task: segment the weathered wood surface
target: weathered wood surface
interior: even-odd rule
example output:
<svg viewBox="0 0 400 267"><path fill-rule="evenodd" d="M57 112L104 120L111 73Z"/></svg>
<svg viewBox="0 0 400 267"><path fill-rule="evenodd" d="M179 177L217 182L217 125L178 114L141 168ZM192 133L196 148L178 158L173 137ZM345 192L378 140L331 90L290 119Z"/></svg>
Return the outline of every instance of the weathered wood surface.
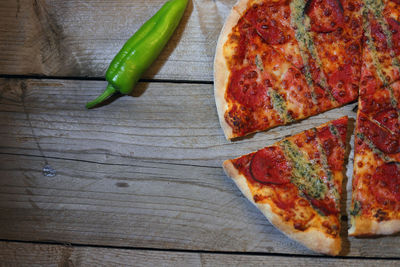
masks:
<svg viewBox="0 0 400 267"><path fill-rule="evenodd" d="M162 6L165 0L121 0L117 1L105 0L82 1L78 0L1 0L0 7L0 74L29 75L103 77L109 63L129 37ZM194 0L190 2L180 26L156 62L145 74L144 78L212 81L212 68L215 48L218 36L226 17L236 0Z"/></svg>
<svg viewBox="0 0 400 267"><path fill-rule="evenodd" d="M106 86L104 81L87 81L0 79L0 219L0 239L35 241L52 241L84 244L215 251L259 252L293 254L313 254L274 229L255 208L244 199L238 189L224 174L220 166L224 159L235 157L273 143L287 135L293 134L347 114L354 118L353 104L320 115L285 127L279 127L233 143L225 140L219 125L212 93L212 85L176 83L141 83L135 96L126 96L115 100L112 104L90 111L84 110L84 104ZM398 257L400 253L400 241L397 236L372 239L345 238L342 255L374 257ZM43 172L45 164L57 171L55 176ZM347 176L351 177L351 159Z"/></svg>
<svg viewBox="0 0 400 267"><path fill-rule="evenodd" d="M11 242L0 242L0 260L4 266L86 266L176 266L200 266L204 267L209 266L277 266L348 266L398 266L398 261L394 260L374 259L342 259L311 257L288 257L264 255L217 254L213 253L183 252L176 252L145 250L119 249L112 248L84 247L40 244L21 243Z"/></svg>
<svg viewBox="0 0 400 267"><path fill-rule="evenodd" d="M0 79L0 108L2 112L2 152L42 156L41 149L46 157L57 157L113 164L132 164L132 159L173 161L185 164L220 167L223 160L259 149L261 145L268 145L279 140L283 137L312 127L347 114L354 117L355 113L350 111L355 104L322 114L302 122L270 130L233 143L225 140L217 116L212 85L202 84L160 83L141 83L136 87L134 95L122 97L103 107L89 111L84 108L86 102L95 98L106 87L106 82L97 81L34 80L14 79Z"/></svg>
<svg viewBox="0 0 400 267"><path fill-rule="evenodd" d="M219 125L213 97L212 70L215 47L221 27L235 0L192 0L176 33L155 63L143 76L152 83L139 83L133 95L116 99L112 104L90 111L84 110L84 104L102 92L106 84L100 81L51 79L43 80L22 78L33 75L56 77L103 77L109 62L127 39L160 8L165 0L90 0L2 0L0 4L0 75L21 75L20 79L0 79L0 240L42 241L73 244L68 246L12 242L0 242L0 265L95 266L102 265L173 266L290 265L310 266L395 265L400 261L400 236L360 239L346 237L347 220L343 216L343 258L329 258L318 256L278 232L243 196L222 171L221 164L223 160L241 155L273 143L285 137L344 115L355 117L352 104L288 126L280 127L233 142L226 141ZM344 215L348 212L352 166L351 153L347 173L347 193L343 201ZM154 79L174 81L178 83L154 82ZM199 81L203 83L182 83L182 81ZM267 255L250 254L246 252L259 252ZM111 246L128 248L118 249Z"/></svg>

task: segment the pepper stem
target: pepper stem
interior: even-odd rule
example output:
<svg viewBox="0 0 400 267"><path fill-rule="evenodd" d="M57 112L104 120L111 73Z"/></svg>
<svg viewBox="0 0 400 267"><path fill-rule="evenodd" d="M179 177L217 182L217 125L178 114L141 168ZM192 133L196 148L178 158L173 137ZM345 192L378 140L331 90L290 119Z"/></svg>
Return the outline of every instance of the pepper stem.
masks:
<svg viewBox="0 0 400 267"><path fill-rule="evenodd" d="M90 109L106 100L108 98L112 95L118 91L109 83L107 86L106 90L98 97L94 100L87 103L86 106L87 109Z"/></svg>

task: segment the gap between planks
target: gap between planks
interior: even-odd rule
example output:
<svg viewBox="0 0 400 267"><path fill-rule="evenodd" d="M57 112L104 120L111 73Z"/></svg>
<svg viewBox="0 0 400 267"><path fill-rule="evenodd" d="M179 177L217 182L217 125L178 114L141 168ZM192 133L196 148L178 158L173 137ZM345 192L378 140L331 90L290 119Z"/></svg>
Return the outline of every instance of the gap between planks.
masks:
<svg viewBox="0 0 400 267"><path fill-rule="evenodd" d="M94 161L79 159L70 158L66 158L50 156L46 156L45 158L48 159L61 160L79 162L95 164L112 166L116 166L131 167L136 165L129 164L117 163L113 163ZM199 165L192 164L178 163L165 162L153 161L145 160L142 162L149 163L154 163L172 165L176 166L176 165L180 166L195 167L209 168L222 169L222 166L218 167L217 166ZM20 156L25 157L43 158L43 156L42 155L20 154L22 153L6 153L0 152L0 155Z"/></svg>
<svg viewBox="0 0 400 267"><path fill-rule="evenodd" d="M196 250L178 249L169 249L146 247L122 246L105 245L85 244L64 242L50 241L34 241L18 240L0 239L0 244L1 242L8 243L14 243L36 245L59 246L82 248L96 248L121 250L142 251L167 252L174 253L201 254L224 255L252 256L265 256L274 257L297 258L331 259L354 260L364 260L366 261L371 260L394 261L400 261L400 257L372 257L350 256L340 256L318 255L292 254L278 253L256 252L225 251Z"/></svg>
<svg viewBox="0 0 400 267"><path fill-rule="evenodd" d="M105 77L90 77L68 76L54 76L32 75L16 75L0 74L0 78L7 79L20 79L43 80L57 80L80 81L105 81ZM192 80L170 79L141 79L137 82L140 83L176 83L199 84L214 84L214 82L213 81L203 80Z"/></svg>

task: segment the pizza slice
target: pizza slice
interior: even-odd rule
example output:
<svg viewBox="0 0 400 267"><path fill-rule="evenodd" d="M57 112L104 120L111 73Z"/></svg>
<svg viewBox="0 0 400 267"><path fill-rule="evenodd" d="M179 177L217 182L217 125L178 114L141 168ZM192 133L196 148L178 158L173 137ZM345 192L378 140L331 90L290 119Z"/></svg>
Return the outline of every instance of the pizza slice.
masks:
<svg viewBox="0 0 400 267"><path fill-rule="evenodd" d="M360 96L356 130L355 143L354 170L352 186L351 227L348 235L357 236L391 234L400 231L400 115L400 82L394 82L389 88L378 88L367 90Z"/></svg>
<svg viewBox="0 0 400 267"><path fill-rule="evenodd" d="M224 161L223 167L227 175L232 178L242 192L266 217L273 225L289 237L299 242L314 251L331 255L337 255L341 249L340 226L340 198L342 190L343 166L346 148L347 116L287 138L270 146L235 159Z"/></svg>
<svg viewBox="0 0 400 267"><path fill-rule="evenodd" d="M387 0L376 0L374 1L366 1L362 9L363 19L364 37L362 62L363 62L362 68L360 90L368 90L368 88L375 88L386 87L400 78L400 3L395 1Z"/></svg>
<svg viewBox="0 0 400 267"><path fill-rule="evenodd" d="M230 139L292 122L319 113L322 108L326 110L334 107L332 101L327 98L325 92L318 87L318 97L313 100L311 91L303 74L272 47L265 43L250 24L233 9L233 10L224 27L219 43L215 60L215 98L220 121L226 137Z"/></svg>
<svg viewBox="0 0 400 267"><path fill-rule="evenodd" d="M356 236L390 234L400 231L400 85L399 76L400 64L399 60L400 50L400 31L399 22L400 6L397 1L366 1L363 10L364 43L363 54L363 63L361 76L359 106L356 129L355 144L354 170L352 186L351 228L349 230L349 235Z"/></svg>
<svg viewBox="0 0 400 267"><path fill-rule="evenodd" d="M232 10L221 33L217 47L214 66L215 98L220 121L226 137L230 139L300 120L355 100L358 94L358 86L360 75L360 64L361 52L360 39L362 32L356 18L360 9L358 5L350 7L347 0L345 12L338 0L325 0L307 5L304 0L280 1L263 1L241 0ZM316 15L325 11L326 16L322 19ZM351 27L350 23L357 24L359 27Z"/></svg>

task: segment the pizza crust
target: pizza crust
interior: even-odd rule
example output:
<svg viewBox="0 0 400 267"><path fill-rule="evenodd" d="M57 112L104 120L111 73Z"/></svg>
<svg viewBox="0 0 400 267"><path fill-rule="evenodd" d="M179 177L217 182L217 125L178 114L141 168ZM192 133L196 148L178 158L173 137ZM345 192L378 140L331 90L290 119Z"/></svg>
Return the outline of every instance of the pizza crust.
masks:
<svg viewBox="0 0 400 267"><path fill-rule="evenodd" d="M400 219L394 220L390 220L378 222L379 221L364 217L359 216L355 217L352 217L351 222L351 227L348 231L349 236L363 236L384 235L390 235L400 231Z"/></svg>
<svg viewBox="0 0 400 267"><path fill-rule="evenodd" d="M220 35L218 39L214 61L214 93L217 110L220 123L223 130L226 138L229 140L235 137L232 130L232 126L228 125L224 117L225 113L228 109L228 104L225 99L225 95L226 89L228 85L230 74L224 54L224 45L228 40L233 28L235 27L241 17L243 13L247 9L247 5L250 0L239 0L235 6L232 9L230 13L225 22Z"/></svg>
<svg viewBox="0 0 400 267"><path fill-rule="evenodd" d="M224 25L221 33L218 40L217 44L215 57L214 62L214 93L217 110L220 124L224 132L226 138L229 139L233 138L233 134L232 127L227 124L224 116L227 109L228 111L228 104L225 99L225 94L229 79L230 74L224 54L224 46L228 39L228 38L232 31L232 29L237 23L240 18L240 14L233 8L232 8L231 12L226 21Z"/></svg>
<svg viewBox="0 0 400 267"><path fill-rule="evenodd" d="M288 224L279 216L272 212L270 204L261 204L255 203L246 179L244 176L239 173L230 160L228 160L223 163L224 170L228 176L232 178L245 197L260 210L269 221L274 226L290 238L297 241L313 251L330 255L338 255L341 249L341 241L340 237L334 238L329 236L315 228L311 228L306 231L297 231L293 226Z"/></svg>
<svg viewBox="0 0 400 267"><path fill-rule="evenodd" d="M258 2L264 2L262 1L242 0L238 0L238 1L233 7L234 10L242 16L248 8L250 2L254 3L255 5Z"/></svg>

